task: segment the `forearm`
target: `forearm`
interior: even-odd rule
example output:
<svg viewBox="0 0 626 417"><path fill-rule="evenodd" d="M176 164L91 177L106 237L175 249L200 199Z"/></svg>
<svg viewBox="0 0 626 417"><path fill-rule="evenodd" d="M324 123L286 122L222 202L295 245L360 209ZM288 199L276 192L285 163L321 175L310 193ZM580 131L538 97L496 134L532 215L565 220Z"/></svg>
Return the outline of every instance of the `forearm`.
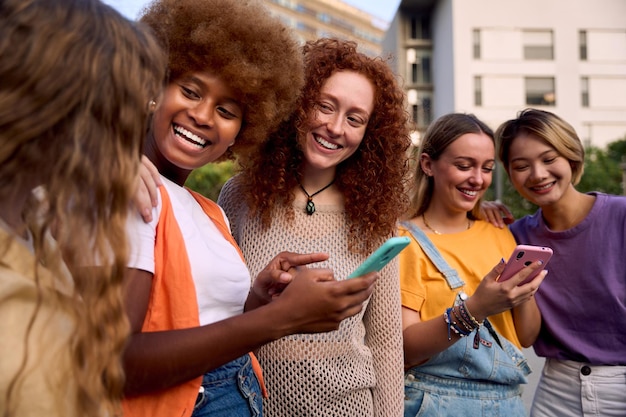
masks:
<svg viewBox="0 0 626 417"><path fill-rule="evenodd" d="M126 395L132 395L171 387L199 376L203 374L285 335L290 333L290 329L281 318L285 313L268 304L262 308L215 323L195 328L146 333L137 333L132 336L124 357L124 365L126 373Z"/></svg>
<svg viewBox="0 0 626 417"><path fill-rule="evenodd" d="M532 346L539 334L541 326L541 315L536 303L535 298L534 297L526 302L516 307L512 310L513 318L515 325L516 332L522 346L526 348Z"/></svg>
<svg viewBox="0 0 626 417"><path fill-rule="evenodd" d="M448 329L448 326L444 320L442 311L442 315L424 322L415 323L405 328L403 332L404 356L405 366L413 366L424 362L431 357L445 350L462 338L453 331Z"/></svg>

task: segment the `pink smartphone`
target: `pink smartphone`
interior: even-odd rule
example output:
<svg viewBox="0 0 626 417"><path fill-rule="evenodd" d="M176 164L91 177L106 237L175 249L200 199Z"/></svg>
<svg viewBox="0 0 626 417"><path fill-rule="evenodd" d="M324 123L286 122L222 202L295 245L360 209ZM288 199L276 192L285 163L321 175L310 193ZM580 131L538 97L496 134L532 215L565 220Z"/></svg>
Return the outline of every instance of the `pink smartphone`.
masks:
<svg viewBox="0 0 626 417"><path fill-rule="evenodd" d="M497 281L504 281L509 279L523 268L530 265L535 262L542 260L543 264L541 268L535 270L534 272L518 285L522 285L530 281L537 276L546 265L550 259L553 253L552 249L548 247L529 245L518 245L509 259L504 270Z"/></svg>

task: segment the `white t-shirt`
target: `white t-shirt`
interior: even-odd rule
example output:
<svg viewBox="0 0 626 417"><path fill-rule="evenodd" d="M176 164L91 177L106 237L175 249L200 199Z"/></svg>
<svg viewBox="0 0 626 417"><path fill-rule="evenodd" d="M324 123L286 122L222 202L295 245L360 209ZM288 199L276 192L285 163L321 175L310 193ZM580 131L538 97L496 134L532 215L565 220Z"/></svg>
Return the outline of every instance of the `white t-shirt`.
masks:
<svg viewBox="0 0 626 417"><path fill-rule="evenodd" d="M174 215L181 231L190 263L199 309L200 325L210 324L242 313L244 303L249 292L251 280L249 271L235 247L225 239L219 230L188 191L162 176L162 180L170 198ZM153 221L146 224L136 212L130 217L128 230L131 247L129 267L144 270L153 274L155 270L155 258L154 253L156 230L162 207L162 200L159 194L158 206L153 211ZM164 279L176 279L176 277L164 277ZM229 220L224 216L227 225Z"/></svg>

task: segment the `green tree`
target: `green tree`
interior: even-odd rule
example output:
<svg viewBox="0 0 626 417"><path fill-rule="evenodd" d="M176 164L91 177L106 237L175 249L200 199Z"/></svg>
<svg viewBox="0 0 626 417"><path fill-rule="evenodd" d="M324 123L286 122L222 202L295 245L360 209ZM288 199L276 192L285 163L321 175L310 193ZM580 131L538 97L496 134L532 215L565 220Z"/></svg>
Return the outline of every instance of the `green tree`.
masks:
<svg viewBox="0 0 626 417"><path fill-rule="evenodd" d="M607 147L607 153L608 157L618 163L624 162L624 158L626 158L626 135L624 138L610 143Z"/></svg>
<svg viewBox="0 0 626 417"><path fill-rule="evenodd" d="M586 148L585 159L585 171L580 183L578 184L577 189L582 192L594 191L599 191L611 194L622 194L622 189L621 185L622 177L621 170L619 166L619 160L615 160L609 156L609 151L593 147Z"/></svg>
<svg viewBox="0 0 626 417"><path fill-rule="evenodd" d="M502 173L502 193L501 202L506 205L509 210L513 213L515 219L520 218L527 214L530 214L536 211L537 206L529 202L519 195L511 183L506 173L502 164L498 163L496 169ZM496 199L495 190L495 173L494 175L494 179L486 195L485 200L492 201Z"/></svg>
<svg viewBox="0 0 626 417"><path fill-rule="evenodd" d="M208 164L193 171L187 180L185 185L191 189L198 192L214 201L216 201L223 185L226 181L234 175L234 163L231 161L224 161L226 162Z"/></svg>

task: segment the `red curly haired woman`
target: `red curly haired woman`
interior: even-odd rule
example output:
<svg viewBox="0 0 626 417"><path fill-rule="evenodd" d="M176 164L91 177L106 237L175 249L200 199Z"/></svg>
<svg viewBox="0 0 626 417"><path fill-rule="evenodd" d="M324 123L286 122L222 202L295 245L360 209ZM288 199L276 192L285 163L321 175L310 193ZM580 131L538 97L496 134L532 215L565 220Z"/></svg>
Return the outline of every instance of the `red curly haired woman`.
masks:
<svg viewBox="0 0 626 417"><path fill-rule="evenodd" d="M244 169L223 187L219 200L231 222L233 234L243 252L254 277L276 250L307 252L325 251L331 257L320 265L333 269L336 279L343 280L383 241L394 234L396 222L408 203L404 185L408 167L406 153L409 146L408 119L403 106L403 93L388 65L381 58L371 58L359 52L355 43L331 39L323 39L304 45L305 84L295 112L265 144L261 150L243 163ZM403 363L398 264L393 262L382 270L374 292L361 313L344 321L338 330L318 335L299 334L283 338L262 347L258 353L271 395L264 402L267 415L274 417L300 415L397 417L403 414ZM308 294L300 293L302 300L307 300Z"/></svg>

